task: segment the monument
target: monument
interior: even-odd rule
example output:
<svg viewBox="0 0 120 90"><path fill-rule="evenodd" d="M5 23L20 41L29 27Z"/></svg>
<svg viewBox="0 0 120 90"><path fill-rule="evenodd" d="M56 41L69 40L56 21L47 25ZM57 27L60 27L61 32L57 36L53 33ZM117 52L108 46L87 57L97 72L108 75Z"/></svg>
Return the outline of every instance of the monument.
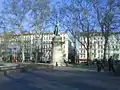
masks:
<svg viewBox="0 0 120 90"><path fill-rule="evenodd" d="M54 34L55 35L52 40L52 64L55 66L65 66L64 59L63 58L62 47L63 41L62 43L62 38L59 34L59 27L58 23L55 27Z"/></svg>

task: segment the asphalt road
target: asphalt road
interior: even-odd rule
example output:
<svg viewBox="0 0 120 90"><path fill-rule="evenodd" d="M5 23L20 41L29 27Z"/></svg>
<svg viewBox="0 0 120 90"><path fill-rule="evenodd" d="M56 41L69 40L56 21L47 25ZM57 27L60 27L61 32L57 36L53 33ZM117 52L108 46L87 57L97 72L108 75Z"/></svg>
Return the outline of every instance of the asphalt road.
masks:
<svg viewBox="0 0 120 90"><path fill-rule="evenodd" d="M103 72L99 73L95 71L83 70L82 69L78 71L79 70L72 70L68 69L70 70L63 70L65 71L60 70L54 71L56 70L38 70L32 71L28 73L20 73L8 76L0 76L0 90L120 90L120 77L116 77L111 75L112 74L108 75L108 73Z"/></svg>

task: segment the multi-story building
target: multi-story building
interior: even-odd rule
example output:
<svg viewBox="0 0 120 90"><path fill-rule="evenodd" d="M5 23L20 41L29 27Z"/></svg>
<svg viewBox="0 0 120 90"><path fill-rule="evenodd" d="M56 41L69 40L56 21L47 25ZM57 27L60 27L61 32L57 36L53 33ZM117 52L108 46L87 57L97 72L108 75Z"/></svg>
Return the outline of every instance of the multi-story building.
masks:
<svg viewBox="0 0 120 90"><path fill-rule="evenodd" d="M52 57L52 39L54 36L54 34L52 33L40 33L38 34L28 34L18 35L14 35L12 38L8 40L9 42L9 44L8 44L6 49L10 51L8 52L12 52L10 54L14 57L18 57L21 52L24 46L24 49L25 59L37 59L39 61L51 61ZM62 46L63 54L65 54L65 58L68 60L69 55L68 57L71 48L71 44L69 43L72 43L70 39L66 33L61 33L60 35L62 38L62 42L64 42L64 44ZM5 41L5 39L1 37L1 40ZM2 41L0 44L2 45Z"/></svg>
<svg viewBox="0 0 120 90"><path fill-rule="evenodd" d="M105 39L102 35L102 33L98 32L92 32L94 33L90 33L89 42L89 49L90 59L92 60L97 58L98 59L102 59L103 57L104 51L104 47ZM106 49L107 49L106 52L106 56L107 60L110 56L115 56L113 57L120 60L120 39L119 37L120 33L113 33L109 36L108 41L108 43ZM83 34L81 32L80 39L80 40L82 44L79 45L79 59L87 59L87 50L85 48L87 45L87 37Z"/></svg>
<svg viewBox="0 0 120 90"><path fill-rule="evenodd" d="M36 39L38 40L33 40L35 45L36 43L37 45L37 49L38 47L41 56L38 56L42 58L38 58L44 61L49 60L49 62L52 58L52 39L54 36L54 34L52 33L41 33L40 37L41 36L40 38L39 35ZM62 46L62 50L64 55L65 53L65 58L68 60L69 55L68 57L71 48L69 47L71 47L70 43L72 43L70 39L66 33L61 33L60 35L62 38L62 42L64 42Z"/></svg>

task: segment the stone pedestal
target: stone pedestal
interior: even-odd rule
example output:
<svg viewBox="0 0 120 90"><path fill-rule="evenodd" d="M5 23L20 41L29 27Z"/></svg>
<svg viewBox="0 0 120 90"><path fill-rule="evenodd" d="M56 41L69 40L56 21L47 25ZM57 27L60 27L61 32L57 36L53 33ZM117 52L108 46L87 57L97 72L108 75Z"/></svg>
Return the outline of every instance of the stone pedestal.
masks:
<svg viewBox="0 0 120 90"><path fill-rule="evenodd" d="M56 36L53 38L52 45L52 64L55 66L65 66L64 59L63 59L62 46L63 42L62 41L62 37L60 36Z"/></svg>

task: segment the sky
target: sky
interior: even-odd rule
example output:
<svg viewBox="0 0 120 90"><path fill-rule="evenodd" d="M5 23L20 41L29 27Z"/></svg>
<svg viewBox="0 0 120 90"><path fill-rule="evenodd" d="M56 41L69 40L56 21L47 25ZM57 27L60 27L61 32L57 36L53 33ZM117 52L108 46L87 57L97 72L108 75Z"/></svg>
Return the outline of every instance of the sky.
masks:
<svg viewBox="0 0 120 90"><path fill-rule="evenodd" d="M2 3L3 1L4 0L0 0L0 13L3 7ZM0 29L0 33L4 32L2 31L4 30Z"/></svg>
<svg viewBox="0 0 120 90"><path fill-rule="evenodd" d="M65 2L70 3L68 1L70 0L49 0L52 2L52 6L55 7L57 7L57 5L55 5L56 2L61 1L67 1ZM1 11L3 4L2 6L2 2L5 0L0 0L0 9ZM105 0L100 0L103 1ZM61 2L60 4L62 5Z"/></svg>
<svg viewBox="0 0 120 90"><path fill-rule="evenodd" d="M2 4L3 0L0 0L0 11L2 8Z"/></svg>
<svg viewBox="0 0 120 90"><path fill-rule="evenodd" d="M52 7L54 5L56 7L58 6L54 4L57 2L55 1L62 1L60 0L52 0ZM3 7L2 2L5 0L0 0L0 12L2 8ZM54 30L54 26L53 28L49 28L48 31L53 31ZM1 29L0 32L1 33L4 31ZM62 5L61 2L60 5ZM66 0L66 1L67 1L68 0ZM61 29L61 28L60 27L60 29Z"/></svg>
<svg viewBox="0 0 120 90"><path fill-rule="evenodd" d="M52 6L57 7L57 5L54 4L59 1L62 1L62 0L51 0L52 1ZM2 6L3 6L2 3L4 0L0 0L0 11L2 9ZM53 31L54 30L54 27L53 28L49 28L48 31ZM101 0L102 3L104 3L105 2L105 0ZM68 3L68 0L65 1ZM60 5L62 5L61 2ZM1 30L0 30L0 33L1 33ZM61 28L60 28L61 29ZM62 31L62 30L61 31Z"/></svg>
<svg viewBox="0 0 120 90"><path fill-rule="evenodd" d="M69 0L51 0L52 4L53 7L57 7L56 2L61 1L66 1L68 3ZM2 2L5 0L0 0L0 11L2 8ZM99 0L103 3L102 4L106 3L104 2L108 0L106 0ZM55 30L53 28L49 28L48 32L49 31L53 30L51 29ZM62 29L61 31L63 31ZM60 4L61 4L61 3L60 2ZM98 29L98 28L97 27L97 29Z"/></svg>
<svg viewBox="0 0 120 90"><path fill-rule="evenodd" d="M0 0L0 12L2 10L3 6L3 4L2 4L4 0ZM60 0L50 0L52 5L53 5L57 2L55 1L62 1ZM0 28L0 33L3 32L2 28L1 30ZM52 27L51 29L50 27L48 31L51 31ZM24 23L24 25L27 25L27 23ZM26 27L25 26L25 28L26 28ZM28 28L27 27L27 29L28 29ZM29 30L30 30L30 29L29 28Z"/></svg>

